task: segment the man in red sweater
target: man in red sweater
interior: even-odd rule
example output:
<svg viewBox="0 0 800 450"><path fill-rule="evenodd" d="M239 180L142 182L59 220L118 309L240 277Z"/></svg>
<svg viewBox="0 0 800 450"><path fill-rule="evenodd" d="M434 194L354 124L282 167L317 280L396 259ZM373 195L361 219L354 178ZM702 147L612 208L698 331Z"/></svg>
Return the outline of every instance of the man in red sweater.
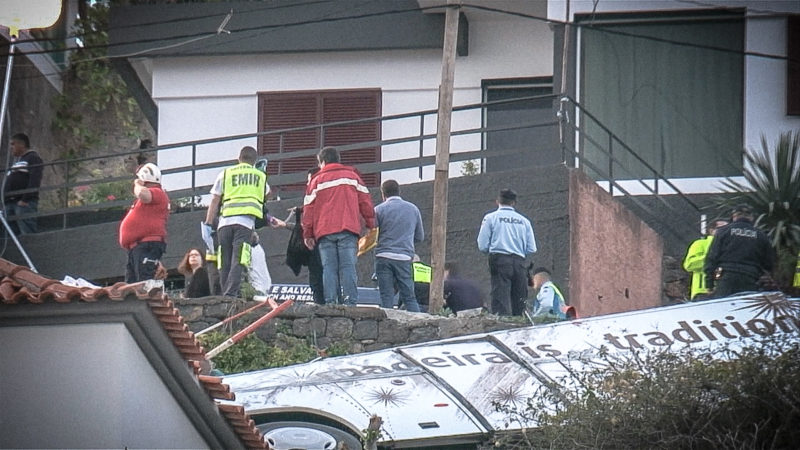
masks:
<svg viewBox="0 0 800 450"><path fill-rule="evenodd" d="M166 227L169 210L169 199L161 186L161 171L154 163L146 163L137 170L133 188L135 199L133 205L121 222L119 232L119 242L122 247L128 250L128 255L125 280L128 284L153 278L160 260L166 248Z"/></svg>
<svg viewBox="0 0 800 450"><path fill-rule="evenodd" d="M357 250L357 242L364 225L370 229L375 227L374 209L369 191L355 169L341 164L338 150L332 147L324 147L317 156L321 170L312 178L307 187L302 218L304 245L313 250L318 243L323 270L323 287L325 303L342 303L354 306L358 299L356 266Z"/></svg>

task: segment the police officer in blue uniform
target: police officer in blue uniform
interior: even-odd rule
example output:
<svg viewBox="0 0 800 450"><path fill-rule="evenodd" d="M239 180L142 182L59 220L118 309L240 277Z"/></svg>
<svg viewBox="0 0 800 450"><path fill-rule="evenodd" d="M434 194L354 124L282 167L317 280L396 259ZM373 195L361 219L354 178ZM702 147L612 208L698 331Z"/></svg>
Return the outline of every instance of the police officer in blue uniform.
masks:
<svg viewBox="0 0 800 450"><path fill-rule="evenodd" d="M512 189L502 189L496 201L499 208L484 215L477 240L479 251L489 254L489 266L491 277L491 311L499 315L522 315L527 297L527 273L525 263L526 255L535 253L537 249L532 226L530 220L515 210L517 195Z"/></svg>

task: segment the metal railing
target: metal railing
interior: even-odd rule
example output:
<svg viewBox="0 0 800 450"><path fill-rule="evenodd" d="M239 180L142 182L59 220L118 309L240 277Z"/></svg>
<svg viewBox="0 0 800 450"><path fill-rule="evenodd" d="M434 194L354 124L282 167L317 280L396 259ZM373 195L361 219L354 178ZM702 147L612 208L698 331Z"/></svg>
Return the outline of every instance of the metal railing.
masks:
<svg viewBox="0 0 800 450"><path fill-rule="evenodd" d="M413 146L414 153L412 157L354 165L363 175L402 169L417 169L419 180L423 179L423 169L435 165L436 109L378 117L176 143L155 147L44 163L45 180L56 179L56 183L44 183L39 190L42 197L49 196L56 207L44 208L28 217L50 218L57 228L67 228L83 221L69 220L78 215L89 215L108 210L119 211L130 204L130 184L136 164L131 161L143 153L159 156L167 152L184 151L189 153L189 164L161 170L163 176L179 174L188 181L188 187L169 191L172 200L183 199L187 209L191 210L199 206L192 200L209 192L211 184L199 182L199 175L214 169L220 170L236 162L232 160L201 162L200 154L211 147L246 140L260 139L265 136L278 135L279 152L267 154L271 166L279 169L269 177L269 184L278 195L289 193L292 186L306 183L306 169L292 172L285 171L283 162L294 158L315 156L320 148L285 151L284 144L287 136L300 132L315 131L322 137L331 129L366 123L378 123L382 130L388 124L406 121L401 127L414 130L413 134L366 142L336 146L345 155L352 150L372 148L385 152L395 146L402 147L406 155ZM481 126L454 129L450 136L455 141L466 138L467 144L450 144L457 151L450 154L451 162L474 160L483 161L490 157L515 156L530 150L524 147L499 150L486 148L488 133L526 129L547 128L558 129L561 137L561 158L567 166L580 168L597 181L607 183L609 192L637 200L619 181L633 180L659 199L659 183L668 186L693 210L699 211L698 207L665 177L661 175L588 111L572 99L562 95L539 95L453 107L453 115L481 113ZM486 126L486 109L492 106L534 101L539 102L551 101L553 105L553 121L525 122L499 126ZM652 172L652 179L646 180L636 177L631 169L624 166L617 156L622 152ZM85 166L100 165L119 168L120 175L100 178L85 172ZM87 201L85 193L111 192L114 185L125 189L119 194L128 196L117 198L112 194L93 202ZM590 121L605 134L605 143L600 143L595 133L588 133L585 128ZM605 167L600 167L593 155L600 155L607 160ZM655 217L657 213L641 203L642 209ZM669 203L664 202L665 207L672 208ZM581 120L572 120L577 114ZM485 164L478 164L482 171ZM129 171L121 170L128 165Z"/></svg>
<svg viewBox="0 0 800 450"><path fill-rule="evenodd" d="M671 214L679 214L687 209L691 214L699 216L702 209L678 188L671 180L667 178L645 160L589 111L569 96L562 96L558 116L561 123L562 148L566 161L573 158L575 166L580 168L591 177L606 187L607 191L613 195L621 195L648 217L641 217L652 224L659 223L662 228L681 240L695 235L700 231L693 224L679 219L673 224L668 224L663 211L658 211L641 200L641 194L631 194L634 188L655 199ZM666 197L660 188L662 186L669 189L670 197ZM642 178L640 173L651 173L651 178ZM586 130L589 123L595 128L591 131ZM677 208L674 203L680 203L685 209ZM633 167L625 162L633 161L637 167ZM677 200L671 203L667 198Z"/></svg>

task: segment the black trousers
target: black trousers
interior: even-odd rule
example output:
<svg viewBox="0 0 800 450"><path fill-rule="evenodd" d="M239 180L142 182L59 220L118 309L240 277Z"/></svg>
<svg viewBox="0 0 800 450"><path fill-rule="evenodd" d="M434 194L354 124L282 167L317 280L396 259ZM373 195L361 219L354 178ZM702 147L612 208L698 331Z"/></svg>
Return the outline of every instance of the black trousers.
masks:
<svg viewBox="0 0 800 450"><path fill-rule="evenodd" d="M250 246L253 230L237 224L220 227L217 232L221 250L217 256L218 258L222 258L221 267L219 273L222 295L233 297L238 297L240 293L240 288L245 267L241 262L241 257L244 245Z"/></svg>
<svg viewBox="0 0 800 450"><path fill-rule="evenodd" d="M494 253L489 255L489 266L491 278L491 308L493 313L500 315L522 315L527 297L527 273L525 265L525 259L517 255L511 255Z"/></svg>
<svg viewBox="0 0 800 450"><path fill-rule="evenodd" d="M133 248L128 251L128 255L126 269L126 275L125 279L126 283L133 283L146 280L153 279L158 263L166 248L166 244L162 242L153 241L151 242L143 242L136 244Z"/></svg>
<svg viewBox="0 0 800 450"><path fill-rule="evenodd" d="M731 271L727 270L723 270L722 276L715 283L715 288L713 293L713 297L718 298L730 296L739 293L756 291L760 290L758 283L758 277L754 275Z"/></svg>

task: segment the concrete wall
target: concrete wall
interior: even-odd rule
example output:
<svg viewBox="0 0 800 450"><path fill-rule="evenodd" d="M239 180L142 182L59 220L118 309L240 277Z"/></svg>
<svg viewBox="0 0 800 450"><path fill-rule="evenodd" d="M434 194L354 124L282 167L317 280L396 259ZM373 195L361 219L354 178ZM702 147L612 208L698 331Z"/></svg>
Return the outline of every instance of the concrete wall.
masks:
<svg viewBox="0 0 800 450"><path fill-rule="evenodd" d="M661 306L663 244L658 234L581 172L572 170L570 178L570 237L571 259L570 299L581 316L590 316Z"/></svg>
<svg viewBox="0 0 800 450"><path fill-rule="evenodd" d="M494 201L500 188L511 187L519 192L518 210L530 217L534 225L539 252L533 258L533 263L552 268L557 282L565 286L568 275L567 169L561 165L459 178L450 180L448 218L447 259L459 262L464 275L477 281L488 295L489 276L486 257L477 250L477 234L483 215L496 207ZM19 237L23 246L40 272L55 279L61 279L66 275L94 280L117 280L124 275L126 254L117 244L118 222L113 222ZM202 211L171 214L168 225L168 247L163 261L168 268L175 268L188 247L202 245L198 226L206 214ZM285 264L285 251L290 233L283 229L261 229L260 234L269 259L268 263L274 283L304 283L307 279L305 271L296 277ZM425 240L416 247L423 260L430 262L432 211L432 181L401 186L401 196L420 207L426 234ZM370 279L373 272L374 258L371 253L359 258L359 279L362 286L374 286ZM270 202L270 212L284 219L288 209L301 203L300 198ZM3 257L24 265L24 261L12 242L8 241ZM380 194L373 189L373 202L380 202Z"/></svg>
<svg viewBox="0 0 800 450"><path fill-rule="evenodd" d="M487 305L490 282L487 258L477 250L476 240L481 220L485 213L496 208L495 199L500 189L507 187L515 189L519 194L517 210L531 218L539 251L528 261L551 270L558 285L583 316L661 305L661 239L637 217L581 173L560 165L450 179L449 185L446 259L458 262L464 275L480 285ZM118 221L21 237L20 241L41 273L60 280L66 275L101 281L118 281L124 274L126 254L117 244ZM188 247L202 246L199 229L205 210L172 214L169 219L167 252L163 260L167 268L175 268ZM284 229L261 229L260 234L268 256L268 264L274 283L306 283L308 278L305 269L296 277L285 264L285 252L290 232ZM401 186L401 196L419 206L427 236L416 248L423 261L430 262L433 182L422 182ZM372 286L374 255L370 253L358 259L359 285ZM270 212L285 219L288 208L299 205L300 198L270 202ZM26 264L10 240L2 257L20 264ZM373 190L373 202L381 201L378 192Z"/></svg>

